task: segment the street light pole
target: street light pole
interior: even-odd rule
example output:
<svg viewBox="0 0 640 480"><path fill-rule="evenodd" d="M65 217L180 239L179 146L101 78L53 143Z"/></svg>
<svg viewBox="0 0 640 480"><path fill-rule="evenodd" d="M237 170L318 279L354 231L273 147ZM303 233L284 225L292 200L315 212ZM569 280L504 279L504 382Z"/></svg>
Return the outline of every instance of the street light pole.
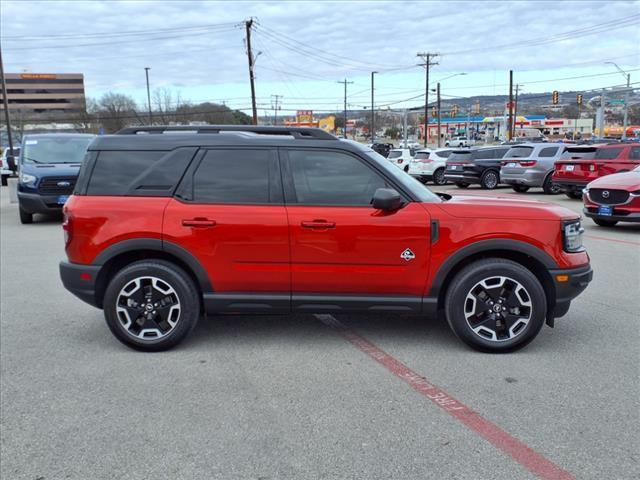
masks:
<svg viewBox="0 0 640 480"><path fill-rule="evenodd" d="M606 64L610 64L615 66L618 71L626 78L626 83L627 89L625 93L624 115L623 120L623 127L622 140L626 139L626 135L628 120L628 107L629 99L630 77L630 73L627 73L614 62L605 62Z"/></svg>
<svg viewBox="0 0 640 480"><path fill-rule="evenodd" d="M437 145L439 149L441 146L441 103L440 86L440 82L438 82L437 85L437 136L438 134Z"/></svg>
<svg viewBox="0 0 640 480"><path fill-rule="evenodd" d="M6 85L2 56L2 52L0 47L0 73L3 96L3 104L5 113L5 117L7 126L7 131L10 155L14 156L10 119L8 104L8 95ZM7 155L7 159L10 157Z"/></svg>
<svg viewBox="0 0 640 480"><path fill-rule="evenodd" d="M150 98L149 76L149 73L150 67L145 67L146 83L148 102L148 106L149 124L151 125L153 124L152 119L151 103Z"/></svg>
<svg viewBox="0 0 640 480"><path fill-rule="evenodd" d="M373 145L375 138L375 120L374 97L374 75L379 72L375 71L371 71L371 120L370 124L371 138L371 142Z"/></svg>

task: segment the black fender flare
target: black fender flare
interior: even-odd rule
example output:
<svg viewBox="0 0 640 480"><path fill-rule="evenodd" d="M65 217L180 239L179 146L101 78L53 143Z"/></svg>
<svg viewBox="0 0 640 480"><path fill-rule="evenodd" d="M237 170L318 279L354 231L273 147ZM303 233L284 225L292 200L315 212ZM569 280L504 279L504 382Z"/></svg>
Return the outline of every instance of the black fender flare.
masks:
<svg viewBox="0 0 640 480"><path fill-rule="evenodd" d="M499 250L512 252L526 255L533 258L543 265L548 270L560 268L554 259L544 251L528 243L519 240L499 239L490 239L476 242L466 246L452 254L440 267L433 278L428 297L435 298L439 297L442 288L450 272L461 262L465 259L480 253Z"/></svg>
<svg viewBox="0 0 640 480"><path fill-rule="evenodd" d="M124 240L108 247L97 256L93 262L93 265L102 266L115 257L124 253L145 250L149 250L161 252L169 254L177 258L190 268L195 276L203 292L213 292L213 288L207 272L198 259L185 249L180 246L165 240L150 238L137 238L135 239Z"/></svg>

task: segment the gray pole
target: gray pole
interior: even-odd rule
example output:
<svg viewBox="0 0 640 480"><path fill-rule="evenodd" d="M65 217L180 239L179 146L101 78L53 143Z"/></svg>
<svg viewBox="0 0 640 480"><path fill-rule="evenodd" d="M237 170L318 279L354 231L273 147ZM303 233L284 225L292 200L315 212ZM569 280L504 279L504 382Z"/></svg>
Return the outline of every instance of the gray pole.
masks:
<svg viewBox="0 0 640 480"><path fill-rule="evenodd" d="M256 100L255 84L254 69L254 59L252 51L251 42L251 31L253 23L253 18L245 22L246 34L247 50L249 69L250 83L252 103L252 115L253 125L258 125L258 120Z"/></svg>
<svg viewBox="0 0 640 480"><path fill-rule="evenodd" d="M371 74L371 120L370 124L371 136L371 142L373 145L375 138L375 120L374 97L374 75L379 72L373 71Z"/></svg>
<svg viewBox="0 0 640 480"><path fill-rule="evenodd" d="M405 108L403 111L403 132L404 148L407 149L408 147L408 140L407 136L408 126L408 110Z"/></svg>
<svg viewBox="0 0 640 480"><path fill-rule="evenodd" d="M426 53L418 53L417 56L423 59L424 63L420 65L425 66L425 99L424 120L425 124L424 139L424 147L426 148L428 144L428 110L429 88L429 74L430 66L434 66L439 64L436 62L432 62L432 58L433 59L438 56L438 54Z"/></svg>
<svg viewBox="0 0 640 480"><path fill-rule="evenodd" d="M513 72L511 69L509 72L509 102L508 111L507 140L510 141L512 140L513 110Z"/></svg>
<svg viewBox="0 0 640 480"><path fill-rule="evenodd" d="M343 138L347 139L347 84L351 84L354 82L348 82L346 78L342 81L338 81L337 83L341 83L344 84L344 119Z"/></svg>
<svg viewBox="0 0 640 480"><path fill-rule="evenodd" d="M7 132L9 145L9 149L12 156L14 152L11 130L10 119L8 104L8 95L6 85L2 56L2 52L0 47L0 74L2 87L3 97L3 102L5 114L5 118L7 126Z"/></svg>
<svg viewBox="0 0 640 480"><path fill-rule="evenodd" d="M604 118L605 96L605 91L604 88L601 92L600 106L598 111L599 115L600 116L597 115L598 120L598 124L597 126L599 133L599 137L602 138L604 137Z"/></svg>
<svg viewBox="0 0 640 480"><path fill-rule="evenodd" d="M441 107L441 106L440 83L438 81L437 86L437 134L438 136L437 145L439 149L441 146L441 111L440 113Z"/></svg>
<svg viewBox="0 0 640 480"><path fill-rule="evenodd" d="M630 78L630 74L627 74L627 90L625 93L625 103L623 123L623 129L622 138L623 140L627 138L626 134L628 122L628 110L629 98Z"/></svg>
<svg viewBox="0 0 640 480"><path fill-rule="evenodd" d="M150 67L145 67L146 80L146 84L148 101L148 105L149 123L151 125L153 124L152 117L151 105L150 96L149 77L149 73Z"/></svg>

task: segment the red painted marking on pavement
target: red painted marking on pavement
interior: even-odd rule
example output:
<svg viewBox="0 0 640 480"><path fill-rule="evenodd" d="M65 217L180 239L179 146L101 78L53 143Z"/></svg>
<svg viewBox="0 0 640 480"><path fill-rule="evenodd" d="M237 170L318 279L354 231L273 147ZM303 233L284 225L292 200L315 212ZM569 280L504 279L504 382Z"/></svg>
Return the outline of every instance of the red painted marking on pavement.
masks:
<svg viewBox="0 0 640 480"><path fill-rule="evenodd" d="M515 460L519 464L543 480L576 480L573 476L531 448L453 397L372 343L354 331L349 329L331 315L324 314L315 316L324 323L338 330L344 338L376 361L419 393Z"/></svg>
<svg viewBox="0 0 640 480"><path fill-rule="evenodd" d="M601 237L589 235L584 235L585 238L593 239L598 240L610 241L615 242L629 244L633 245L640 246L640 242L636 242L627 240L613 239L614 238Z"/></svg>

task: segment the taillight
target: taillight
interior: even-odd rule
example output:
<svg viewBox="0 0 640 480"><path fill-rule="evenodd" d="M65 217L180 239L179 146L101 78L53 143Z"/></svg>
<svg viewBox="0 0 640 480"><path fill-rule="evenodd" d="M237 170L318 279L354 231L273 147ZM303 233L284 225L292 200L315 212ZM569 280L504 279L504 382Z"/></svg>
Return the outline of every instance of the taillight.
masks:
<svg viewBox="0 0 640 480"><path fill-rule="evenodd" d="M589 171L592 172L596 171L597 169L597 165L595 164L590 164L589 167Z"/></svg>
<svg viewBox="0 0 640 480"><path fill-rule="evenodd" d="M400 164L401 164L403 160L401 159L403 158L398 158L397 163Z"/></svg>
<svg viewBox="0 0 640 480"><path fill-rule="evenodd" d="M525 167L532 167L536 165L537 163L537 161L533 160L529 161L521 161L519 162L520 166Z"/></svg>
<svg viewBox="0 0 640 480"><path fill-rule="evenodd" d="M64 236L65 246L69 245L72 235L72 216L68 211L66 207L63 210L63 221L62 225Z"/></svg>

